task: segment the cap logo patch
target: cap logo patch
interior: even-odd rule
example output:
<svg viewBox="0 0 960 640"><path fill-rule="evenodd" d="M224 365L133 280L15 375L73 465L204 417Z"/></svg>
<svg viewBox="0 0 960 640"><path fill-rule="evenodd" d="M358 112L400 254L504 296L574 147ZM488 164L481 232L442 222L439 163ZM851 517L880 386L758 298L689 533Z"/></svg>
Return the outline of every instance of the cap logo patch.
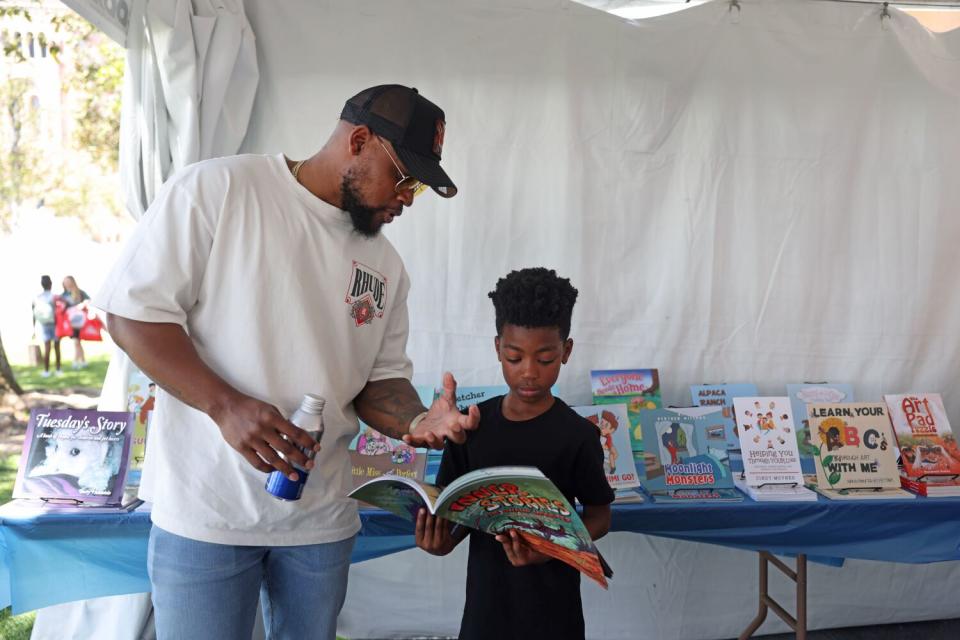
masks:
<svg viewBox="0 0 960 640"><path fill-rule="evenodd" d="M435 125L435 134L433 144L433 153L439 157L442 155L442 148L444 140L445 130L445 123L442 119L437 119Z"/></svg>

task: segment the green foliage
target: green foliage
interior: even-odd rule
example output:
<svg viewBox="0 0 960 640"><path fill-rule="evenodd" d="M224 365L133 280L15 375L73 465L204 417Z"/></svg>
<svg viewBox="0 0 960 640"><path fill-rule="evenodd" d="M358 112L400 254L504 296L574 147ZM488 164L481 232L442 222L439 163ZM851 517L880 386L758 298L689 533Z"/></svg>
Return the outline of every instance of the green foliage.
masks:
<svg viewBox="0 0 960 640"><path fill-rule="evenodd" d="M118 216L124 215L116 195L116 177L119 161L119 138L124 57L123 49L84 19L65 7L42 6L35 0L37 6L33 14L25 7L0 7L0 22L5 17L37 23L38 39L41 49L45 46L52 59L28 59L24 55L22 38L5 41L0 76L0 194L6 206L0 213L0 233L8 231L20 204L41 197L59 215L79 216L89 230L95 230L96 224L87 222L86 215L106 211ZM61 83L63 116L73 121L65 128L70 137L56 153L41 154L37 150L50 146L50 140L28 119L37 115L29 103L29 96L36 90L34 78L41 67L49 70L50 65L57 66ZM55 34L43 35L39 22L52 26Z"/></svg>

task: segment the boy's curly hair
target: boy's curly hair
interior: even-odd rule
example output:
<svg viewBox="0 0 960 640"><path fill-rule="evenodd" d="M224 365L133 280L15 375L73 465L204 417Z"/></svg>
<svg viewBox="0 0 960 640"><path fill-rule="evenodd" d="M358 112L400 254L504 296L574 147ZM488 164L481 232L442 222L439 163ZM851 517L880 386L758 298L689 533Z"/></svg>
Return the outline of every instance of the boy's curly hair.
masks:
<svg viewBox="0 0 960 640"><path fill-rule="evenodd" d="M572 312L578 293L567 278L558 277L554 270L540 267L512 271L505 277L498 280L495 290L487 294L494 302L497 336L502 335L503 327L507 323L527 328L558 327L562 339L566 340L569 336Z"/></svg>

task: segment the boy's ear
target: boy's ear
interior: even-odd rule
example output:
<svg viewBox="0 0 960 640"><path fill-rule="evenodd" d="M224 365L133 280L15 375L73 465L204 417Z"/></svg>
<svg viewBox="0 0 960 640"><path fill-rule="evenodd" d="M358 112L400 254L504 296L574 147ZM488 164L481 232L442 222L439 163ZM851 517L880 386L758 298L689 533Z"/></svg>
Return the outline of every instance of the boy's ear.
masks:
<svg viewBox="0 0 960 640"><path fill-rule="evenodd" d="M562 364L566 364L572 352L573 344L573 339L569 338L564 341L563 351L561 360Z"/></svg>
<svg viewBox="0 0 960 640"><path fill-rule="evenodd" d="M496 336L494 340L494 343L498 361L501 361L500 350L500 337Z"/></svg>

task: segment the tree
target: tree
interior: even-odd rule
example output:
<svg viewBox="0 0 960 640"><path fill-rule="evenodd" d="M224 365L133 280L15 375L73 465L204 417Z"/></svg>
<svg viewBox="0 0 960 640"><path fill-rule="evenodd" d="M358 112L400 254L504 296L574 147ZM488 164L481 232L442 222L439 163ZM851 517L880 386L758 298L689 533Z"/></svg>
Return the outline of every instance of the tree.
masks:
<svg viewBox="0 0 960 640"><path fill-rule="evenodd" d="M18 215L27 215L31 209L22 205L42 194L46 205L59 215L78 216L91 231L86 215L107 212L119 217L125 216L116 194L119 147L120 93L124 67L123 50L88 22L62 5L40 0L33 0L12 5L0 5L0 23L7 19L19 27L8 30L0 60L0 126L0 233L10 233ZM65 129L70 139L59 142L56 153L43 154L40 150L51 142L37 124L38 114L32 99L34 86L31 74L38 60L30 59L40 49L54 60L42 59L42 64L58 64L62 91L60 105L69 124ZM0 387L22 392L13 375L0 339ZM38 34L26 49L20 32Z"/></svg>

